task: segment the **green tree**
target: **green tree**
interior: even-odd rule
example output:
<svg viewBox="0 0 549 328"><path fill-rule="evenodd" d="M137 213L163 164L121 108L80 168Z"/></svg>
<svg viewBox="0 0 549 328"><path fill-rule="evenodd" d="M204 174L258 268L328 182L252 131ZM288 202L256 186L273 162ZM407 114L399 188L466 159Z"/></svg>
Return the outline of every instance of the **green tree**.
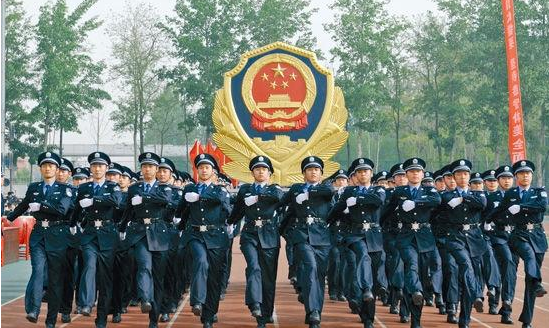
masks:
<svg viewBox="0 0 549 328"><path fill-rule="evenodd" d="M147 129L146 140L148 144L160 144L160 154L162 157L164 144L180 144L181 140L181 135L178 129L182 119L181 111L182 111L178 98L171 88L166 87L154 103L151 112L151 118Z"/></svg>
<svg viewBox="0 0 549 328"><path fill-rule="evenodd" d="M6 5L6 15L5 19L6 33L5 38L6 46L5 103L7 139L14 161L18 157L33 156L39 152L40 135L34 124L38 121L25 104L34 98L36 90L33 84L35 76L32 67L33 54L30 49L30 43L34 34L34 31L23 9L20 1L14 0L7 0Z"/></svg>
<svg viewBox="0 0 549 328"><path fill-rule="evenodd" d="M109 94L101 88L102 82L101 75L105 67L104 62L94 62L90 57L84 44L90 32L98 28L101 23L97 18L83 19L84 15L98 0L84 0L72 12L68 12L65 0L58 0L54 3L49 3L41 7L39 19L37 26L37 68L40 78L37 97L38 105L33 109L33 113L38 118L44 134L42 144L46 150L48 133L54 129L59 129L61 134L60 150L62 153L62 137L63 131L78 131L78 117L83 114L102 107L101 101L110 99Z"/></svg>

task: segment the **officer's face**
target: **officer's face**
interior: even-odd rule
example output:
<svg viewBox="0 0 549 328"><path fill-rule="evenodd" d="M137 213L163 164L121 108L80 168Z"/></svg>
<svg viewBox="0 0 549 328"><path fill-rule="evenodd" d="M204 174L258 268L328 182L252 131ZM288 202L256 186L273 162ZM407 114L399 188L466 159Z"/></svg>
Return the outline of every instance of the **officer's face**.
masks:
<svg viewBox="0 0 549 328"><path fill-rule="evenodd" d="M425 181L422 181L422 186L428 187L432 187L434 186L434 182L429 180Z"/></svg>
<svg viewBox="0 0 549 328"><path fill-rule="evenodd" d="M166 168L162 167L160 168L159 168L156 174L156 178L162 183L168 183L171 177L172 173L172 171Z"/></svg>
<svg viewBox="0 0 549 328"><path fill-rule="evenodd" d="M360 169L355 172L359 185L369 185L371 180L372 174L372 170L366 169Z"/></svg>
<svg viewBox="0 0 549 328"><path fill-rule="evenodd" d="M531 185L532 177L532 172L528 171L519 171L515 176L517 181L517 185L524 188L528 187Z"/></svg>
<svg viewBox="0 0 549 328"><path fill-rule="evenodd" d="M496 191L498 187L498 181L496 180L484 180L484 183L486 187L487 191L492 192Z"/></svg>
<svg viewBox="0 0 549 328"><path fill-rule="evenodd" d="M498 178L498 183L501 189L505 191L509 190L513 185L513 177L505 176L503 176Z"/></svg>
<svg viewBox="0 0 549 328"><path fill-rule="evenodd" d="M92 175L93 179L100 180L104 178L107 170L107 166L108 165L104 164L95 163L90 166L90 171Z"/></svg>
<svg viewBox="0 0 549 328"><path fill-rule="evenodd" d="M438 191L443 191L447 188L446 187L445 183L443 179L437 179L435 182L435 187L437 190Z"/></svg>
<svg viewBox="0 0 549 328"><path fill-rule="evenodd" d="M382 186L380 187L388 188L389 186L389 184L387 180L383 179L379 180L376 183L377 186Z"/></svg>
<svg viewBox="0 0 549 328"><path fill-rule="evenodd" d="M200 164L197 169L198 172L198 176L199 180L204 181L208 181L214 178L214 173L212 165L208 164Z"/></svg>
<svg viewBox="0 0 549 328"><path fill-rule="evenodd" d="M253 176L255 181L260 183L267 182L269 181L270 175L271 174L269 169L265 167L256 167L252 170L252 174Z"/></svg>
<svg viewBox="0 0 549 328"><path fill-rule="evenodd" d="M469 184L470 176L470 172L464 170L460 170L453 173L454 179L456 183L457 186L461 188L466 188Z"/></svg>
<svg viewBox="0 0 549 328"><path fill-rule="evenodd" d="M356 186L358 182L358 180L356 174L353 173L350 178L349 183L350 186Z"/></svg>
<svg viewBox="0 0 549 328"><path fill-rule="evenodd" d="M183 184L184 183L180 180L175 180L174 182L174 186L179 187L181 187Z"/></svg>
<svg viewBox="0 0 549 328"><path fill-rule="evenodd" d="M115 182L115 183L119 184L121 175L117 173L106 173L106 179L109 181Z"/></svg>
<svg viewBox="0 0 549 328"><path fill-rule="evenodd" d="M444 182L446 186L446 189L451 190L457 189L456 188L457 185L453 175L445 175L443 178Z"/></svg>
<svg viewBox="0 0 549 328"><path fill-rule="evenodd" d="M397 174L399 175L395 175L393 178L396 187L397 186L403 186L408 184L408 180L405 174Z"/></svg>
<svg viewBox="0 0 549 328"><path fill-rule="evenodd" d="M58 169L58 166L52 163L45 162L47 163L43 163L40 167L40 171L43 178L44 179L52 179L56 178L57 173Z"/></svg>
<svg viewBox="0 0 549 328"><path fill-rule="evenodd" d="M483 191L483 183L481 182L473 182L471 183L470 184L470 189L473 191Z"/></svg>
<svg viewBox="0 0 549 328"><path fill-rule="evenodd" d="M141 173L145 181L151 181L155 179L158 168L158 166L151 164L142 164L141 167Z"/></svg>
<svg viewBox="0 0 549 328"><path fill-rule="evenodd" d="M57 176L56 180L62 183L67 183L71 175L71 172L67 170L58 169Z"/></svg>
<svg viewBox="0 0 549 328"><path fill-rule="evenodd" d="M338 189L342 187L346 187L348 184L348 179L344 178L337 178L334 182L334 186L337 190Z"/></svg>
<svg viewBox="0 0 549 328"><path fill-rule="evenodd" d="M304 175L306 182L312 183L316 183L320 181L321 180L322 172L320 168L316 167L310 167L305 170Z"/></svg>
<svg viewBox="0 0 549 328"><path fill-rule="evenodd" d="M73 184L74 186L78 186L83 183L86 182L87 179L85 178L73 178Z"/></svg>
<svg viewBox="0 0 549 328"><path fill-rule="evenodd" d="M409 183L413 185L417 185L420 184L424 176L424 174L423 170L415 169L411 169L406 171L406 177Z"/></svg>
<svg viewBox="0 0 549 328"><path fill-rule="evenodd" d="M128 188L131 183L131 179L128 177L124 175L120 177L119 184L122 190Z"/></svg>
<svg viewBox="0 0 549 328"><path fill-rule="evenodd" d="M387 183L389 188L395 188L395 185L394 180L388 180Z"/></svg>

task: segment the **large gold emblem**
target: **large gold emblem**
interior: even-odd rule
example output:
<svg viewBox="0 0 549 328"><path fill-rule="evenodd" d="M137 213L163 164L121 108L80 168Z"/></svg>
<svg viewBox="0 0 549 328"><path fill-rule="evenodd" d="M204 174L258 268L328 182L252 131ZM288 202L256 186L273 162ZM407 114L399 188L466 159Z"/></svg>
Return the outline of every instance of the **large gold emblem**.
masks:
<svg viewBox="0 0 549 328"><path fill-rule="evenodd" d="M233 178L248 182L253 180L248 167L250 159L257 155L267 155L272 161L275 172L271 180L284 186L303 181L303 177L300 167L301 160L307 156L316 155L325 161L325 176L339 169L339 164L329 160L342 146L347 140L348 134L345 130L347 115L342 92L339 88L335 87L332 73L318 63L314 53L281 42L277 42L243 54L237 66L224 75L224 88L217 91L212 115L216 133L212 136L216 144L231 161L223 165L223 170Z"/></svg>

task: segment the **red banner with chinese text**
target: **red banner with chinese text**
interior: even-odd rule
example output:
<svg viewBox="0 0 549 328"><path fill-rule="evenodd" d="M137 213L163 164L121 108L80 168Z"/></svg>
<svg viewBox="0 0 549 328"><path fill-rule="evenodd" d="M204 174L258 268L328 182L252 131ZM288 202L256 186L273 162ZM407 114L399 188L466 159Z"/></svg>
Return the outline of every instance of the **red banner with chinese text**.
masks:
<svg viewBox="0 0 549 328"><path fill-rule="evenodd" d="M508 146L511 164L526 158L526 145L524 133L524 128L523 113L521 99L520 83L518 61L518 55L516 37L514 5L513 0L502 0L503 22L505 38L508 76L509 112Z"/></svg>

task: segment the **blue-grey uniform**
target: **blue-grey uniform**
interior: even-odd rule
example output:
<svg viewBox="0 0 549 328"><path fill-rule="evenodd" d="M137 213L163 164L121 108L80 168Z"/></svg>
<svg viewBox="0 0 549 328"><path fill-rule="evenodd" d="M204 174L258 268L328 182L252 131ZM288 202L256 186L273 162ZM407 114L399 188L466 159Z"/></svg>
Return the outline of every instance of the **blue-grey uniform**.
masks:
<svg viewBox="0 0 549 328"><path fill-rule="evenodd" d="M501 292L502 306L499 311L502 316L502 323L512 324L512 320L510 316L512 310L511 306L514 299L517 274L518 257L511 251L509 239L514 229L514 225L512 217L505 210L501 205L505 195L506 191L502 190L498 190L497 192L491 193L487 196L487 201L486 222L492 225L493 229L489 235L501 275ZM513 178L512 167L508 165L502 165L496 169L495 176L498 180L503 177Z"/></svg>
<svg viewBox="0 0 549 328"><path fill-rule="evenodd" d="M43 181L30 184L22 201L7 217L11 222L28 210L36 220L29 239L32 271L25 295L25 310L29 321L36 323L39 314L43 292L44 279L47 269L48 289L48 311L46 321L46 327L54 327L62 303L64 274L66 267L66 252L70 242L69 222L65 219L72 202L72 191L69 185L56 182L48 183ZM39 165L51 163L60 167L61 158L53 152L44 152L37 157Z"/></svg>
<svg viewBox="0 0 549 328"><path fill-rule="evenodd" d="M399 314L401 318L401 322L407 322L409 314L406 304L403 299L404 277L404 265L400 256L400 252L396 246L397 237L400 230L396 216L395 208L389 208L386 201L382 210L380 222L382 223L384 248L386 255L386 275L388 279L389 291L389 297L388 302L390 305L390 313L395 314ZM393 178L397 175L404 175L403 164L399 163L392 166L387 176ZM391 199L394 188L388 188L386 191L386 200Z"/></svg>
<svg viewBox="0 0 549 328"><path fill-rule="evenodd" d="M357 264L357 280L362 296L362 304L360 314L365 325L372 326L375 314L375 307L374 278L374 274L380 266L384 268L385 257L381 227L379 223L380 215L380 210L385 201L385 191L382 187L364 186L351 186L346 188L341 196L331 211L327 222L333 223L347 208L349 212L348 223L349 230L342 242L355 253ZM365 170L373 171L374 163L368 158L357 158L351 165L352 171ZM384 288L387 288L386 279Z"/></svg>
<svg viewBox="0 0 549 328"><path fill-rule="evenodd" d="M440 203L440 196L435 188L409 185L395 188L386 207L395 209L395 216L399 229L396 246L399 250L400 256L404 264L404 299L411 314L411 327L419 327L420 323L423 304L423 286L429 282L422 281L422 266L428 266L435 247L435 240L429 222L432 212ZM426 164L422 159L414 157L407 160L402 164L405 171L414 170L424 170Z"/></svg>
<svg viewBox="0 0 549 328"><path fill-rule="evenodd" d="M329 259L327 275L328 289L328 293L331 300L346 301L345 292L345 263L344 258L345 246L342 241L344 233L341 228L341 217L340 217L330 224L331 242L331 247ZM348 179L347 175L345 170L341 169L335 172L330 178L330 182L334 181L341 178ZM344 188L340 188L334 195L331 202L335 205L344 189Z"/></svg>
<svg viewBox="0 0 549 328"><path fill-rule="evenodd" d="M98 291L96 326L106 326L107 315L109 315L112 298L114 252L118 242L118 236L114 219L122 197L120 187L114 182L104 180L100 183L96 182L89 182L79 185L74 211L71 222L72 229L76 232L76 227L79 220L83 231L80 237L80 242L82 250L83 264L78 298L83 306L82 311L83 315L89 315L95 302L96 290ZM110 159L107 155L101 152L94 152L87 157L90 165L99 164L107 166L111 164Z"/></svg>
<svg viewBox="0 0 549 328"><path fill-rule="evenodd" d="M547 192L544 187L538 188L530 187L524 188L520 186L520 182L516 182L519 186L511 189L505 193L505 197L500 205L502 211L511 218L515 228L514 229L510 239L511 248L514 253L524 261L525 281L525 290L523 308L518 320L523 323L523 327L531 327L535 303L535 298L544 296L547 292L542 285L541 268L545 253L548 247L546 235L542 224L544 214L548 204ZM526 160L517 161L513 166L513 170L515 177L521 172L534 172L535 168L534 164L530 161Z"/></svg>
<svg viewBox="0 0 549 328"><path fill-rule="evenodd" d="M113 291L111 309L113 316L112 323L117 323L121 321L121 315L124 311L124 308L128 306L130 299L131 290L134 276L134 257L129 245L128 240L123 240L118 243L115 252L114 266L116 269L113 273ZM126 207L128 192L122 190L120 204L115 215L115 221L119 230L120 225L123 220L123 215ZM116 173L131 179L134 173L129 168L116 163L112 163L107 173Z"/></svg>
<svg viewBox="0 0 549 328"><path fill-rule="evenodd" d="M260 326L264 326L273 313L280 241L280 237L278 229L278 218L280 202L284 193L280 186L273 184L269 185L256 183L250 184L245 184L241 186L236 197L235 204L228 223L235 224L244 217L243 227L240 238L240 247L247 263L246 272L246 285L245 302ZM272 174L274 170L269 158L265 156L256 156L250 162L249 167L251 172L257 167L266 167Z"/></svg>
<svg viewBox="0 0 549 328"><path fill-rule="evenodd" d="M448 212L449 234L446 245L459 266L460 284L461 291L459 323L460 327L468 327L473 305L478 313L483 311L483 300L481 284L482 279L481 266L481 260L486 250L486 243L480 226L482 222L482 212L486 206L486 198L483 191L474 191L462 189L458 186L455 190L446 192L442 196L442 207ZM464 158L451 163L450 169L454 175L460 171L471 172L472 163Z"/></svg>
<svg viewBox="0 0 549 328"><path fill-rule="evenodd" d="M223 265L227 258L226 253L229 243L229 239L226 229L226 221L231 210L229 193L224 187L213 184L200 183L188 185L183 189L183 197L180 202L178 211L181 215L180 231L188 225L189 232L185 238L192 256L191 292L190 303L194 314L201 317L201 321L205 327L212 327L214 316L218 312L223 274ZM211 165L215 169L219 168L215 160L210 154L201 154L195 158L195 167L205 164Z"/></svg>
<svg viewBox="0 0 549 328"><path fill-rule="evenodd" d="M119 227L122 239L127 239L129 244L133 247L137 270L136 280L137 290L137 297L141 304L141 312L149 314L149 327L156 327L163 298L163 284L166 261L166 252L169 248L171 238L167 227L171 222L167 222L167 209L172 200L172 189L170 185L161 183L155 179L151 181L141 181L128 187L127 202L123 220ZM159 165L160 157L152 152L141 153L138 159L141 165ZM125 233L129 221L132 229Z"/></svg>
<svg viewBox="0 0 549 328"><path fill-rule="evenodd" d="M307 317L306 321L312 326L319 326L324 298L325 278L330 247L330 233L326 221L331 206L332 190L330 186L321 184L298 183L291 186L282 201L282 206L287 206L287 214L281 224L281 231L285 231L287 225L292 225L291 235L288 239L294 244L294 254L301 264L298 268L298 283L301 290L301 296L304 302ZM311 156L304 159L301 164L302 173L309 167L315 167L323 170L324 164L320 157Z"/></svg>
<svg viewBox="0 0 549 328"><path fill-rule="evenodd" d="M430 220L433 233L435 237L437 247L441 260L443 277L442 284L442 296L444 305L439 306L439 313L443 314L447 312L447 323L457 323L457 305L459 302L459 269L455 259L447 247L447 240L450 233L450 224L448 219L449 211L449 207L444 207L442 203L432 212ZM448 164L434 173L435 181L439 179L444 179L445 176L452 175ZM440 191L439 194L441 198L445 191Z"/></svg>
<svg viewBox="0 0 549 328"><path fill-rule="evenodd" d="M488 290L487 294L490 314L498 314L497 308L499 303L499 299L501 282L501 276L498 263L497 263L493 248L491 235L494 233L494 225L489 221L488 216L491 207L493 209L493 202L495 198L497 202L500 193L498 190L491 192L487 190L485 193L487 201L487 205L482 214L483 223L482 228L487 247L487 249L482 259L482 271L484 282ZM495 170L488 170L482 173L474 173L471 178L470 182L479 182L491 180L494 181L498 181L495 177Z"/></svg>

